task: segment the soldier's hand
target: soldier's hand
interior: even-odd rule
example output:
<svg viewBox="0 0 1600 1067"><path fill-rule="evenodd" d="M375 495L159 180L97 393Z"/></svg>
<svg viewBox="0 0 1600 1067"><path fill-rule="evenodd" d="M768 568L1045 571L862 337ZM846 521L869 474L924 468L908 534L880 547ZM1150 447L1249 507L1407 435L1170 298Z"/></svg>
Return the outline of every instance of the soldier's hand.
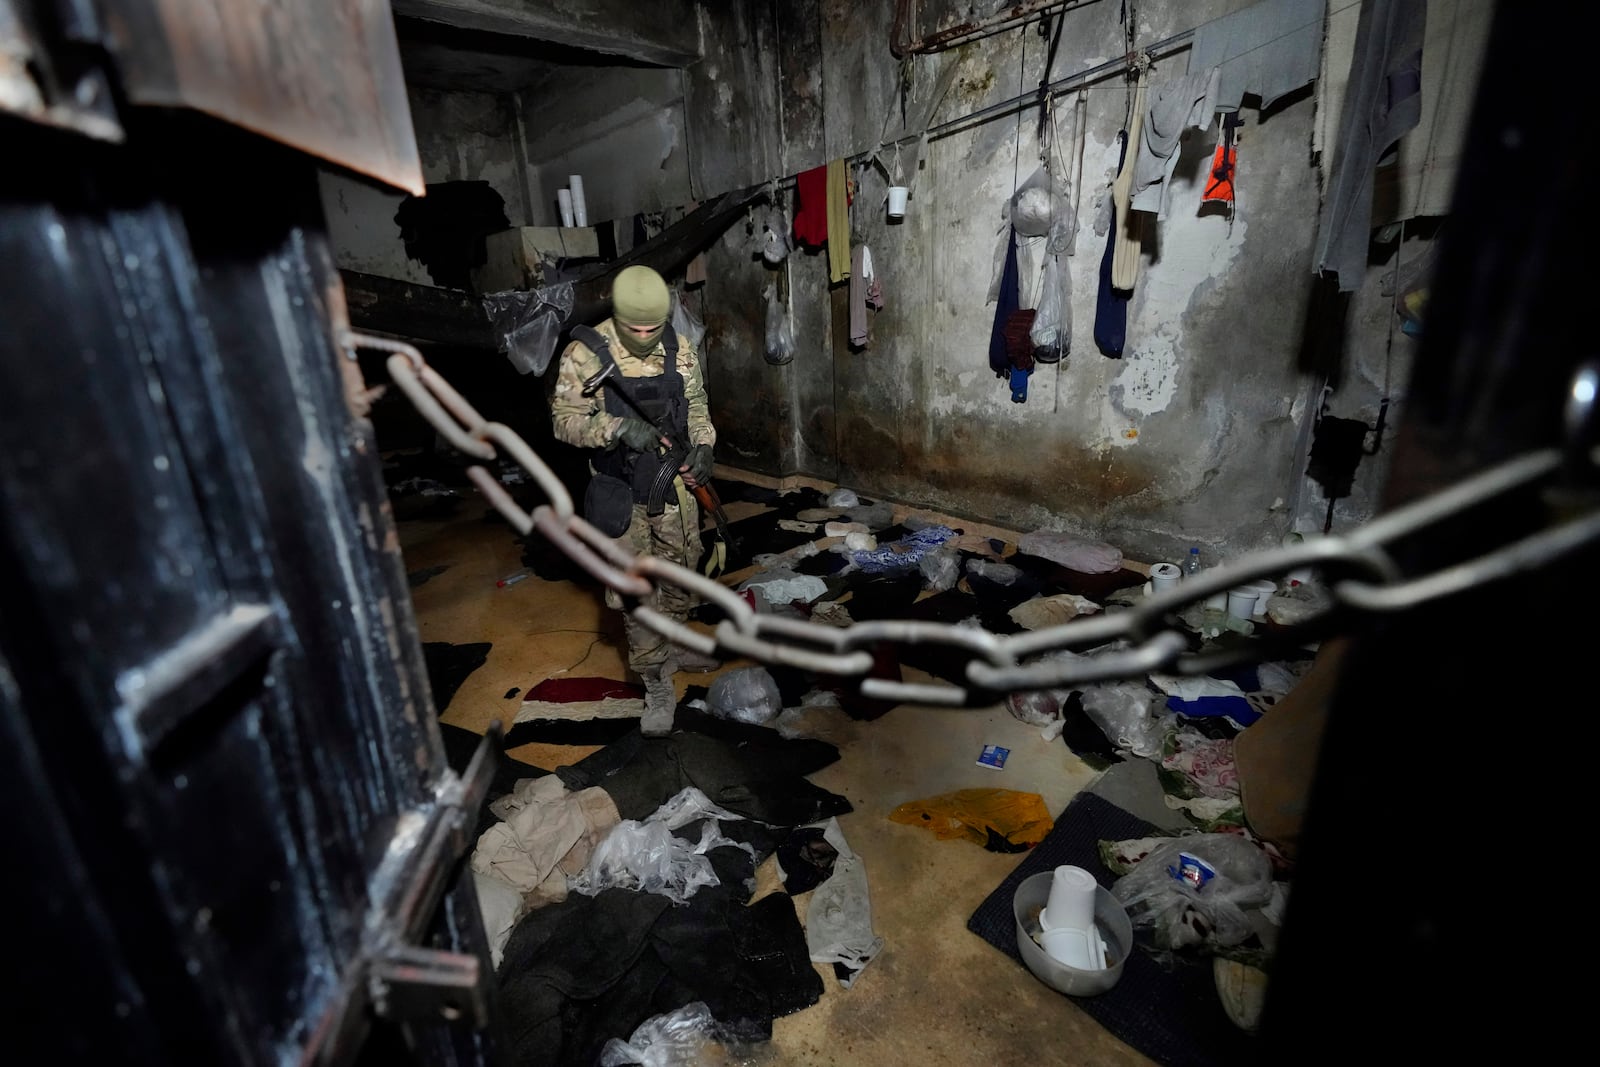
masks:
<svg viewBox="0 0 1600 1067"><path fill-rule="evenodd" d="M680 469L689 485L696 486L706 483L710 478L713 468L713 450L711 445L701 443L691 449Z"/></svg>
<svg viewBox="0 0 1600 1067"><path fill-rule="evenodd" d="M648 423L638 418L624 417L618 428L615 439L634 451L646 452L653 451L659 440L658 432Z"/></svg>

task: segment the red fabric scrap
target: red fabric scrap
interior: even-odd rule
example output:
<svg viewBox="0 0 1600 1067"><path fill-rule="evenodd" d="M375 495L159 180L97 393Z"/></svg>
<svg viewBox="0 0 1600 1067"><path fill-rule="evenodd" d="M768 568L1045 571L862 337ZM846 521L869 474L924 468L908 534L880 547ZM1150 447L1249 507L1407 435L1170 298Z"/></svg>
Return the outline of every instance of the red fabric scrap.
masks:
<svg viewBox="0 0 1600 1067"><path fill-rule="evenodd" d="M612 698L643 698L644 692L643 687L605 678L593 677L576 677L572 678L550 678L529 689L524 696L524 702L566 703L596 701Z"/></svg>
<svg viewBox="0 0 1600 1067"><path fill-rule="evenodd" d="M827 166L823 165L801 173L797 176L797 207L793 224L794 236L798 242L809 247L819 247L825 244L828 236L827 213Z"/></svg>

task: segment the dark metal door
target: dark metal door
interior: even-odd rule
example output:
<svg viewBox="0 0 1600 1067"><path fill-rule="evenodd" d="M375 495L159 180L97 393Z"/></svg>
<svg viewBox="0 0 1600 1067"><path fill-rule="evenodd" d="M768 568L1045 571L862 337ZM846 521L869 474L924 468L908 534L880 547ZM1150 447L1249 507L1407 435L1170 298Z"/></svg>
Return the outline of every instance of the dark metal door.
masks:
<svg viewBox="0 0 1600 1067"><path fill-rule="evenodd" d="M210 120L162 113L125 120L126 142L107 144L0 116L0 288L7 309L0 335L0 787L8 820L18 830L21 952L7 962L20 987L10 1002L26 1037L48 1041L52 1062L245 1063L336 1062L379 1047L385 1062L478 1063L489 1059L482 977L491 976L471 879L458 876L483 776L446 767L374 444L342 342L342 299L322 231L313 165L292 151Z"/></svg>

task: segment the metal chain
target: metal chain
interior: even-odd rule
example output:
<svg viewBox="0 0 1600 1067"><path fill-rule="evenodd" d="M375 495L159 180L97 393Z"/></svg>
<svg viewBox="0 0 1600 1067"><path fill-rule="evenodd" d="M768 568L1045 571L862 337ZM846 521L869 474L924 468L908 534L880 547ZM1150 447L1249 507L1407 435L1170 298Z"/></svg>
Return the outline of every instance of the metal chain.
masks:
<svg viewBox="0 0 1600 1067"><path fill-rule="evenodd" d="M536 530L603 584L621 595L633 619L680 646L706 654L722 652L845 678L858 678L860 694L872 699L949 706L988 705L1007 692L1074 686L1163 672L1189 675L1263 659L1346 629L1357 615L1406 611L1473 587L1532 571L1600 539L1600 507L1482 556L1423 576L1404 578L1385 546L1505 494L1537 484L1571 465L1572 450L1547 449L1522 455L1379 517L1344 537L1324 536L1247 556L1227 567L1189 577L1177 588L1150 595L1128 609L1015 635L999 635L971 626L908 620L863 621L841 628L759 613L731 588L656 556L637 555L578 516L565 485L533 449L508 426L485 420L410 344L350 332L345 346L391 352L386 364L392 379L449 444L472 458L491 462L503 453L531 475L549 502L526 512L484 466L469 467L469 479L521 535ZM1316 568L1331 594L1328 606L1300 622L1224 648L1193 650L1177 619L1186 609L1255 579L1280 577L1304 568ZM885 645L945 646L967 657L965 685L928 685L865 677L874 664L873 650ZM678 586L721 608L726 616L708 635L659 613L646 603L662 582ZM1591 473L1600 462L1600 452L1584 441L1581 451ZM1057 652L1109 646L1090 656L1050 656Z"/></svg>

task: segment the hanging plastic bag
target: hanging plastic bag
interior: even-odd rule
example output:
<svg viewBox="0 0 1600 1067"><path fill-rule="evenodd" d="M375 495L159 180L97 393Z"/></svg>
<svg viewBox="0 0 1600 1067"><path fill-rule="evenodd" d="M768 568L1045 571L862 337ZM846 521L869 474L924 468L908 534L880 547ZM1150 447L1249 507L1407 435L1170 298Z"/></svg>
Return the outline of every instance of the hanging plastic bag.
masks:
<svg viewBox="0 0 1600 1067"><path fill-rule="evenodd" d="M1049 234L1059 221L1067 219L1071 212L1070 186L1064 177L1053 176L1048 168L1041 166L1020 186L1006 204L1007 217L1020 235L1027 237L1040 237ZM1051 250L1063 252L1067 249L1063 246Z"/></svg>
<svg viewBox="0 0 1600 1067"><path fill-rule="evenodd" d="M1063 254L1047 254L1044 259L1037 310L1030 332L1030 339L1035 347L1035 359L1047 363L1056 363L1069 354L1071 345L1071 281L1067 257Z"/></svg>
<svg viewBox="0 0 1600 1067"><path fill-rule="evenodd" d="M1240 945L1255 932L1247 912L1268 905L1273 899L1272 862L1261 848L1237 834L1195 834L1176 838L1157 846L1112 886L1112 893L1126 908L1135 927L1151 929L1156 946L1168 950L1197 946L1215 949Z"/></svg>
<svg viewBox="0 0 1600 1067"><path fill-rule="evenodd" d="M554 354L563 327L574 306L574 289L571 282L534 290L511 290L484 295L482 301L499 341L499 346L519 373L542 375Z"/></svg>
<svg viewBox="0 0 1600 1067"><path fill-rule="evenodd" d="M680 293L675 288L671 294L671 309L670 320L675 334L680 338L686 340L698 353L705 333L705 328L699 319L690 312L684 304Z"/></svg>
<svg viewBox="0 0 1600 1067"><path fill-rule="evenodd" d="M762 292L767 301L766 334L766 359L770 364L781 365L790 362L794 356L795 346L790 310L778 297L777 285L768 285Z"/></svg>
<svg viewBox="0 0 1600 1067"><path fill-rule="evenodd" d="M790 236L791 228L787 212L777 205L772 203L762 213L762 232L759 239L759 246L762 259L768 264L774 266L782 263L789 256L793 246Z"/></svg>

